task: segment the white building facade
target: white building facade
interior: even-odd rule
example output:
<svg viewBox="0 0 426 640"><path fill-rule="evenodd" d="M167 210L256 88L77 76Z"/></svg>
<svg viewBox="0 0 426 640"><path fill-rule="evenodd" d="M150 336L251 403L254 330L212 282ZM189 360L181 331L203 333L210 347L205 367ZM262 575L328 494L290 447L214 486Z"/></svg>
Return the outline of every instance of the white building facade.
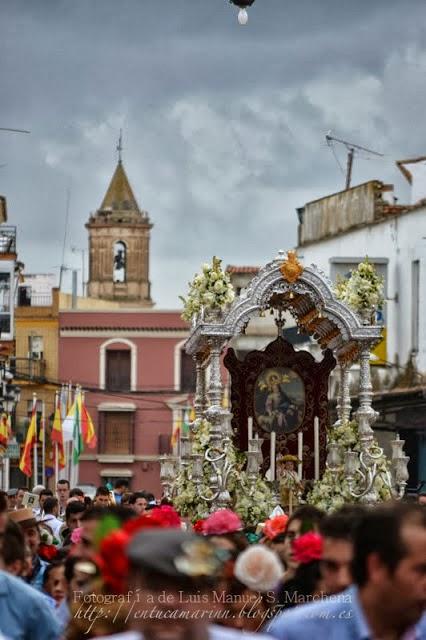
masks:
<svg viewBox="0 0 426 640"><path fill-rule="evenodd" d="M392 186L372 181L310 203L298 210L299 224L298 256L305 265L315 263L335 282L337 275L344 276L367 256L385 280L385 303L382 315L378 319L385 327L385 338L376 361L382 370L383 387L388 389L382 398L383 402L385 428L395 426L395 430L412 428L407 437L413 441L409 455L414 455L412 473L418 483L426 479L426 201L422 201L406 206L394 204L392 196ZM405 370L410 370L412 375L406 389L396 398L395 387L399 388ZM421 392L419 399L404 408L404 403L417 386ZM397 405L398 411L389 411Z"/></svg>

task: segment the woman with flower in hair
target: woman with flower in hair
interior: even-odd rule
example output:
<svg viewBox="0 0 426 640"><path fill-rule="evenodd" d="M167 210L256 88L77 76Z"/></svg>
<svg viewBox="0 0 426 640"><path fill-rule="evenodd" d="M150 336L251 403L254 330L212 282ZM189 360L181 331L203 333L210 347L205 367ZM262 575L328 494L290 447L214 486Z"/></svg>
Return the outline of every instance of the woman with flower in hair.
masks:
<svg viewBox="0 0 426 640"><path fill-rule="evenodd" d="M284 583L281 587L278 593L278 600L280 605L287 608L312 601L316 597L321 597L321 585L322 579L320 567L320 561L322 557L323 547L323 540L321 535L313 530L295 539L292 544L294 558L298 565L293 578Z"/></svg>
<svg viewBox="0 0 426 640"><path fill-rule="evenodd" d="M285 557L284 553L285 547L285 534L289 518L286 514L272 517L265 521L262 532L263 538L262 543L276 553L282 563L285 567Z"/></svg>
<svg viewBox="0 0 426 640"><path fill-rule="evenodd" d="M228 615L221 620L222 625L256 633L274 613L276 602L275 590L284 574L284 567L275 553L262 544L256 544L250 546L239 555L233 564L231 576L219 585L218 592L222 593Z"/></svg>
<svg viewBox="0 0 426 640"><path fill-rule="evenodd" d="M210 541L215 545L221 548L238 553L244 550L249 544L244 532L244 526L238 515L230 509L221 509L209 515L202 523L201 527L197 525L198 532L205 536L208 536Z"/></svg>

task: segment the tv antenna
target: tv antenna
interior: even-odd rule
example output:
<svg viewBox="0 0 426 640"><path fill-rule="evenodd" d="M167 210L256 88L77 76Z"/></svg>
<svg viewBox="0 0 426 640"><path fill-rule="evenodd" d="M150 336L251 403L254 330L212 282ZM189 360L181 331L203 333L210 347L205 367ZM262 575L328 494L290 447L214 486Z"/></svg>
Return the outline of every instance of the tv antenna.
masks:
<svg viewBox="0 0 426 640"><path fill-rule="evenodd" d="M17 133L21 133L30 134L30 131L21 129L11 128L0 127L0 131L3 131Z"/></svg>
<svg viewBox="0 0 426 640"><path fill-rule="evenodd" d="M332 143L335 142L342 144L346 147L348 153L347 160L346 172L345 189L349 189L351 184L353 161L355 152L359 151L363 151L370 154L375 156L384 157L384 154L378 152L362 146L347 141L342 139L337 138L331 135L331 130L326 134L325 138L328 146L333 150L333 146Z"/></svg>
<svg viewBox="0 0 426 640"><path fill-rule="evenodd" d="M30 134L30 131L28 130L18 129L14 128L0 127L0 131L5 132L19 133ZM0 165L0 169L8 165L5 163Z"/></svg>

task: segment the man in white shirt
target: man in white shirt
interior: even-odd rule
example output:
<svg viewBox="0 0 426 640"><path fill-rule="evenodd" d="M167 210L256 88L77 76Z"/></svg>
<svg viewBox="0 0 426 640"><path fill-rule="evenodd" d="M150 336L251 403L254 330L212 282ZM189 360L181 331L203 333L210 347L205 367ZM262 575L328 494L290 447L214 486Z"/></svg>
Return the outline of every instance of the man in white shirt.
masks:
<svg viewBox="0 0 426 640"><path fill-rule="evenodd" d="M60 479L57 484L56 488L57 496L58 497L60 510L59 514L62 518L64 516L70 492L70 484L68 480L64 479Z"/></svg>
<svg viewBox="0 0 426 640"><path fill-rule="evenodd" d="M58 518L59 514L59 502L57 498L53 497L49 497L44 501L43 510L44 516L42 522L48 525L52 530L54 536L59 542L61 539L60 534L60 530L63 525L63 521Z"/></svg>

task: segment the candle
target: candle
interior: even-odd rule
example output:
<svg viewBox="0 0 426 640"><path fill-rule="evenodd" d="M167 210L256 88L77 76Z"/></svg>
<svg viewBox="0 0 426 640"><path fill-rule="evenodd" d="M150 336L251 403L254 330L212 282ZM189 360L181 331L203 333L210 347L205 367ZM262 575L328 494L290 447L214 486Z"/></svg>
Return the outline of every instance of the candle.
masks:
<svg viewBox="0 0 426 640"><path fill-rule="evenodd" d="M319 480L319 420L317 416L315 416L314 421L314 462L315 480Z"/></svg>
<svg viewBox="0 0 426 640"><path fill-rule="evenodd" d="M253 439L253 419L250 415L248 418L248 440L251 441L249 440Z"/></svg>
<svg viewBox="0 0 426 640"><path fill-rule="evenodd" d="M257 440L259 439L259 435L258 432L256 432L255 437L256 441Z"/></svg>
<svg viewBox="0 0 426 640"><path fill-rule="evenodd" d="M272 482L275 481L275 463L276 441L276 432L272 430L271 434L270 447L270 479Z"/></svg>
<svg viewBox="0 0 426 640"><path fill-rule="evenodd" d="M299 461L298 468L298 478L301 482L302 478L303 472L303 432L300 430L298 433L298 458L300 462Z"/></svg>

